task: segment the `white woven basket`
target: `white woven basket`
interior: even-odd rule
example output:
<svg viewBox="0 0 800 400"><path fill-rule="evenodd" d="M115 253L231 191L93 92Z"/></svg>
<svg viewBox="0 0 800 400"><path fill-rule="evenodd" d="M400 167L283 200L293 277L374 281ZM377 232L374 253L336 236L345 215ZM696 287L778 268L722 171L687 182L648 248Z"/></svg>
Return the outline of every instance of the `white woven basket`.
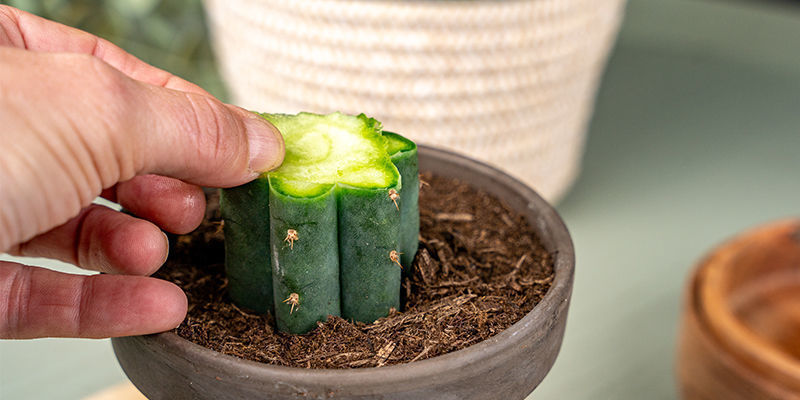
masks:
<svg viewBox="0 0 800 400"><path fill-rule="evenodd" d="M401 133L419 142L453 149L502 168L529 184L550 201L556 201L565 193L577 174L596 87L623 13L624 0L413 1L365 0L205 0L213 41L224 78L236 103L250 109L271 112L363 112L382 121L385 129Z"/></svg>

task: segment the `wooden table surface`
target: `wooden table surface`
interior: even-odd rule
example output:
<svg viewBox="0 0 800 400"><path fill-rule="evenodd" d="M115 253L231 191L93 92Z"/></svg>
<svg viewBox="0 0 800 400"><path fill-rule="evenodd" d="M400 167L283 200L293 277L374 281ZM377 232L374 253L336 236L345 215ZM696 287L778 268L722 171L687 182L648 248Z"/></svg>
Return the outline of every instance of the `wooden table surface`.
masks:
<svg viewBox="0 0 800 400"><path fill-rule="evenodd" d="M631 0L619 41L604 79L590 132L583 172L573 190L558 207L573 235L577 253L577 272L574 296L562 352L554 368L534 394L536 399L663 399L676 397L673 370L675 339L682 286L689 269L708 249L736 232L759 223L800 213L800 48L800 12L771 3L698 0ZM80 399L105 390L130 390L106 340L43 339L28 341L0 341L0 399ZM74 267L60 265L56 268L74 272Z"/></svg>

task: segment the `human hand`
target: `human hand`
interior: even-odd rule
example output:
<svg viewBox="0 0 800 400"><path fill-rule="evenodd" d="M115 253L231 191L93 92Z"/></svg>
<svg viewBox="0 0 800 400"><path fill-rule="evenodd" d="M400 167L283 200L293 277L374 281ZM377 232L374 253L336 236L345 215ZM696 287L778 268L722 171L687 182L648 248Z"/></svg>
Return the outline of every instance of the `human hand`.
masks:
<svg viewBox="0 0 800 400"><path fill-rule="evenodd" d="M0 262L0 338L67 337L106 337L152 333L175 328L185 316L187 304L181 289L170 283L147 276L162 266L168 251L167 239L159 228L176 233L188 233L201 222L206 205L200 185L224 187L239 185L280 164L284 153L282 137L272 125L243 109L221 103L200 88L142 62L105 40L0 4L0 223L0 251L17 255L55 258L107 274L78 276L7 262ZM100 193L143 219L136 218L90 202Z"/></svg>

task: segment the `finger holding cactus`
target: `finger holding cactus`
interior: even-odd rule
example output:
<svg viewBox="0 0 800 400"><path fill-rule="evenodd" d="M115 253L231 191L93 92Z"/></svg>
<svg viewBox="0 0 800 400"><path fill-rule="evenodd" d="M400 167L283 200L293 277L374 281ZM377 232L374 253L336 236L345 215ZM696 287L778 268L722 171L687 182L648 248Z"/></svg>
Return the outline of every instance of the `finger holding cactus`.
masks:
<svg viewBox="0 0 800 400"><path fill-rule="evenodd" d="M225 234L226 270L229 280L229 293L236 304L261 312L274 312L278 329L291 333L306 333L330 315L368 323L387 315L391 308L400 309L400 284L402 271L408 270L418 246L419 219L418 202L419 183L416 144L400 135L383 131L379 122L363 115L351 116L340 113L324 115L301 113L296 115L260 114L283 132L287 154L282 166L243 186L223 190L221 200Z"/></svg>

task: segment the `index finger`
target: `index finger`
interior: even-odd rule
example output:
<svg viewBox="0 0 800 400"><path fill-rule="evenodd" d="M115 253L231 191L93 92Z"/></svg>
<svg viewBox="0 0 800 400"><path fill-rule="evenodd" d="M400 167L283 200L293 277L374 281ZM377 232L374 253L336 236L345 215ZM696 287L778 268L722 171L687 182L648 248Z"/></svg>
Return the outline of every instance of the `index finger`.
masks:
<svg viewBox="0 0 800 400"><path fill-rule="evenodd" d="M63 52L87 54L97 57L133 79L150 84L186 92L191 92L210 96L207 92L198 86L148 64L142 61L106 40L80 30L63 25L5 5L0 5L0 45L17 47L33 51L48 52Z"/></svg>

